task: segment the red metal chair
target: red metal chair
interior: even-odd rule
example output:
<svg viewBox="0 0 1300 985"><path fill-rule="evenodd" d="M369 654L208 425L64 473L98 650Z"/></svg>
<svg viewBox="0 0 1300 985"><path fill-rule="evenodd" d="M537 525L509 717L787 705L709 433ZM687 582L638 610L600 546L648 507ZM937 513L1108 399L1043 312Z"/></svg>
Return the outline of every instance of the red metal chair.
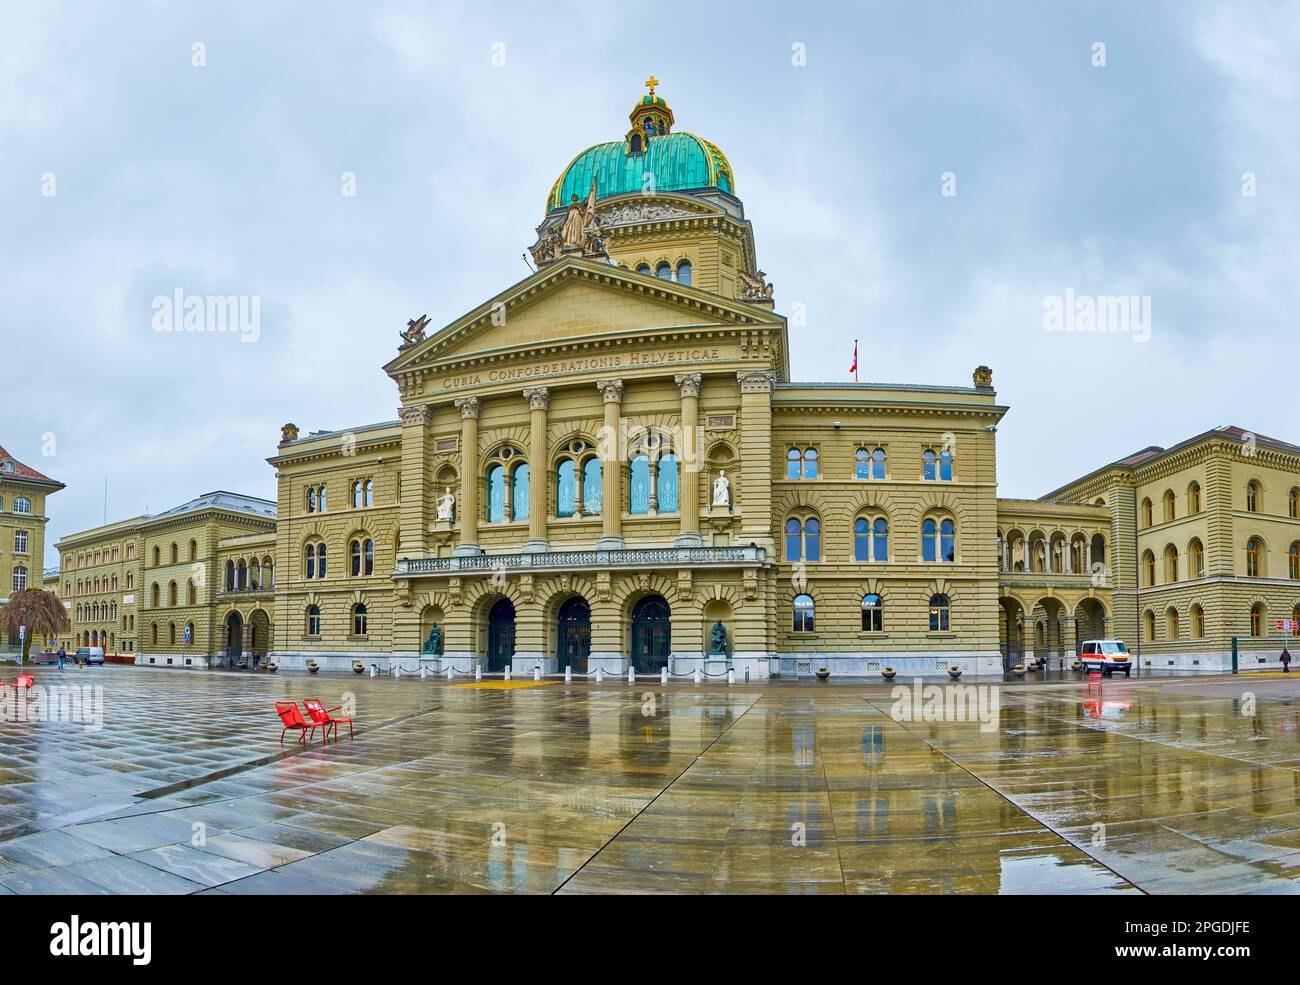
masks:
<svg viewBox="0 0 1300 985"><path fill-rule="evenodd" d="M304 699L303 704L313 722L323 728L327 740L330 727L333 727L335 738L337 742L337 724L342 723L348 723L350 740L354 738L352 719L348 717L331 718L331 711L340 710L342 706L326 709L318 699Z"/></svg>
<svg viewBox="0 0 1300 985"><path fill-rule="evenodd" d="M290 730L297 730L300 734L299 741L306 746L308 732L313 732L319 725L306 721L295 703L291 701L278 701L275 703L276 711L284 726L280 740L283 745L285 733Z"/></svg>
<svg viewBox="0 0 1300 985"><path fill-rule="evenodd" d="M11 685L17 688L24 688L29 689L34 685L35 681L34 675L26 674L19 674L10 681Z"/></svg>

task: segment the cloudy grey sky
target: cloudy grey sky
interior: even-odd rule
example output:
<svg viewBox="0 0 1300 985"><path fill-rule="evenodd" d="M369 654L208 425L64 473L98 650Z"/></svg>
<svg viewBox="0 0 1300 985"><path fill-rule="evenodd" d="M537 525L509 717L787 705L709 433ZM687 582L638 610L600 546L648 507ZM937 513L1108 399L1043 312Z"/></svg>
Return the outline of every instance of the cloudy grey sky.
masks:
<svg viewBox="0 0 1300 985"><path fill-rule="evenodd" d="M854 338L861 340L862 380L966 385L976 364L989 364L1009 413L999 433L1000 494L1032 497L1146 444L1167 444L1222 423L1298 441L1296 333L1300 152L1300 12L1288 4L882 2L862 4L361 3L70 3L0 0L0 445L69 486L50 501L52 539L102 521L105 476L109 519L166 508L216 487L273 497L272 454L283 421L314 431L394 418L398 394L383 372L405 319L426 311L441 325L528 273L521 259L557 174L586 145L622 136L646 75L655 73L679 123L727 151L781 312L802 304L807 324L791 327L795 380L846 380ZM154 332L152 300L180 289L188 293L260 296L261 338ZM1044 301L1067 293L1150 297L1150 336L1046 331ZM343 172L356 174L356 196L341 194Z"/></svg>

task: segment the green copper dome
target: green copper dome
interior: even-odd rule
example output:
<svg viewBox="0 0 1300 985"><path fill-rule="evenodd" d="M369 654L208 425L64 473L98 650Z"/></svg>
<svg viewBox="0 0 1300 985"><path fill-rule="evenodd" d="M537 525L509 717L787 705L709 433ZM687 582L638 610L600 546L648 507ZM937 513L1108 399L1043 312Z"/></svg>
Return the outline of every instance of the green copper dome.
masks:
<svg viewBox="0 0 1300 985"><path fill-rule="evenodd" d="M627 141L614 141L596 145L579 154L569 165L552 188L547 207L548 211L566 206L575 194L580 201L586 198L595 176L598 199L646 190L646 174L653 175L655 191L666 192L713 188L735 195L732 170L723 152L715 145L691 133L680 131L649 137L643 153L629 153Z"/></svg>

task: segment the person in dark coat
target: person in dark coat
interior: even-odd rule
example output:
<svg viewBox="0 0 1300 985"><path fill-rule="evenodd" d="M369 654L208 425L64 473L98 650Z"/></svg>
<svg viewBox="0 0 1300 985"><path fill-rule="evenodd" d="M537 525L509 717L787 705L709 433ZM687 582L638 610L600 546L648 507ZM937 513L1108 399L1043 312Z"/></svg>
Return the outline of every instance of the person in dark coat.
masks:
<svg viewBox="0 0 1300 985"><path fill-rule="evenodd" d="M1283 673L1289 673L1289 664L1291 660L1291 656L1284 644L1284 647L1280 657L1283 669Z"/></svg>

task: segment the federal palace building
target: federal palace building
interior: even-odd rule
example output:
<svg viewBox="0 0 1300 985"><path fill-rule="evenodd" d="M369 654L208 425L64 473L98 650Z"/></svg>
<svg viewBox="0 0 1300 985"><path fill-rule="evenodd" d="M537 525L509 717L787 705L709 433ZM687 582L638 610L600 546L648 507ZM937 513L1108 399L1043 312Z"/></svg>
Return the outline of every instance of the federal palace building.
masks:
<svg viewBox="0 0 1300 985"><path fill-rule="evenodd" d="M989 368L975 367L969 385L889 385L792 381L787 320L777 311L730 161L716 144L677 127L672 109L653 88L633 106L625 134L578 153L551 186L531 254L535 272L439 328L423 315L408 322L386 371L401 399L396 420L310 433L287 423L268 461L278 481L275 502L217 490L160 513L127 518L60 539L60 566L42 579L71 609L74 641L171 667L280 665L348 672L353 665L542 671L730 667L754 677L803 675L824 666L834 675L941 674L951 665L995 675L1034 656L1069 662L1083 639L1122 637L1145 668L1223 669L1236 637L1245 662L1277 661L1283 620L1300 619L1300 447L1233 427L1214 428L1168 448L1147 447L1031 501L997 498L995 428L1004 413ZM38 584L46 496L60 485L0 451L0 590Z"/></svg>

